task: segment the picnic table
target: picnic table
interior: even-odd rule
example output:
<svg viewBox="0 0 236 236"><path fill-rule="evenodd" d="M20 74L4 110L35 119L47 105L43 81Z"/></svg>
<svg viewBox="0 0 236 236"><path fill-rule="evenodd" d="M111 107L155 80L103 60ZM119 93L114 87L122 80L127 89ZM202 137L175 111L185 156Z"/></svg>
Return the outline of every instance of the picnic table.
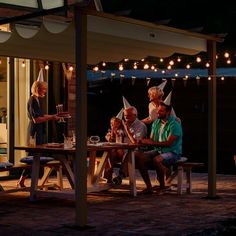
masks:
<svg viewBox="0 0 236 236"><path fill-rule="evenodd" d="M137 145L121 143L123 144L105 142L104 143L90 144L87 146L88 156L87 185L87 193L92 192L98 192L107 189L111 188L111 185L100 181L103 172L108 160L111 151L115 149L124 149L128 150L128 166L130 187L130 191L133 196L137 195L136 187L135 166L134 150L137 148ZM64 148L63 144L59 145L53 144L55 145L45 144L47 145L25 146L16 146L15 149L18 150L25 150L26 152L30 152L34 156L32 166L31 182L30 193L30 201L35 201L37 197L37 193L42 191L38 189L39 172L40 162L40 156L46 153L52 156L61 163L66 176L73 190L75 186L75 181L73 169L73 162L76 154L76 150L74 147L70 148ZM98 152L103 154L101 157L96 156ZM59 193L54 191L54 195L55 194Z"/></svg>

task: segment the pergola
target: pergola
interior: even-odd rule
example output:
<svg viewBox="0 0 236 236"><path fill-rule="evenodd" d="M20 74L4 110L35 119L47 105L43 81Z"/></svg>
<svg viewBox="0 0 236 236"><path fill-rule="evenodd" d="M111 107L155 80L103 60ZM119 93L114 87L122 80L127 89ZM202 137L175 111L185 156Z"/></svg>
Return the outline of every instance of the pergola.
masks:
<svg viewBox="0 0 236 236"><path fill-rule="evenodd" d="M202 52L207 52L211 63L208 74L213 75L209 85L209 135L208 143L209 147L208 166L208 197L212 198L216 197L216 75L216 42L222 41L219 38L164 26L100 12L87 8L88 1L73 1L72 7L73 9L73 17L71 22L62 22L45 17L41 25L36 27L15 24L11 32L6 32L0 31L0 55L3 56L34 59L39 59L52 61L76 63L76 116L78 120L76 128L77 138L76 142L75 183L76 215L75 224L82 227L87 224L86 191L86 161L87 151L86 147L87 135L87 130L83 128L87 126L87 64L93 64L103 60L106 61L118 61L124 58L139 59L148 56L166 57L174 53L180 53L189 55L193 55ZM8 127L9 133L9 153L14 156L14 75L10 72L10 90L9 117ZM14 69L14 65L10 65L10 71ZM42 14L47 15L43 10Z"/></svg>

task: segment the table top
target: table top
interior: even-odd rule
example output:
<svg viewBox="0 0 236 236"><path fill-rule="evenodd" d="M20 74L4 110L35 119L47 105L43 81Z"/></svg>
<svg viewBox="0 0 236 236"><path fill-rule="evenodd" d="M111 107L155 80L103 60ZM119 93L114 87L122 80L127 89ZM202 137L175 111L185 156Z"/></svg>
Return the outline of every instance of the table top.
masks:
<svg viewBox="0 0 236 236"><path fill-rule="evenodd" d="M76 150L76 148L75 147L71 148L64 148L63 144L59 145L53 145L43 144L45 145L27 146L15 146L14 149L19 150L24 150L30 152L39 152L56 153L75 154ZM87 146L87 150L90 151L108 151L114 149L126 149L133 150L139 146L138 144L134 144L122 143L123 144L115 143L104 142L102 143L92 144L88 144Z"/></svg>

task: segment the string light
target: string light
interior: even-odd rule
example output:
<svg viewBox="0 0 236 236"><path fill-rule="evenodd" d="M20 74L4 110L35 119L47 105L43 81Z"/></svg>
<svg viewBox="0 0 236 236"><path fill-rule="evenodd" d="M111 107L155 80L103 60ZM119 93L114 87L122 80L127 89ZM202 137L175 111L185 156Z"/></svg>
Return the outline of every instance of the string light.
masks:
<svg viewBox="0 0 236 236"><path fill-rule="evenodd" d="M26 65L25 64L25 60L24 62L23 60L21 65L24 69Z"/></svg>
<svg viewBox="0 0 236 236"><path fill-rule="evenodd" d="M49 70L49 65L47 63L45 66L45 70Z"/></svg>
<svg viewBox="0 0 236 236"><path fill-rule="evenodd" d="M230 56L228 52L225 52L224 55L225 58L228 58Z"/></svg>
<svg viewBox="0 0 236 236"><path fill-rule="evenodd" d="M202 61L200 57L197 57L196 60L197 63L200 63Z"/></svg>
<svg viewBox="0 0 236 236"><path fill-rule="evenodd" d="M74 70L73 66L69 66L69 71L73 72L72 71Z"/></svg>
<svg viewBox="0 0 236 236"><path fill-rule="evenodd" d="M122 71L124 70L123 64L120 64L119 66L119 70Z"/></svg>
<svg viewBox="0 0 236 236"><path fill-rule="evenodd" d="M96 65L93 69L94 72L97 72L99 69L98 65L97 67Z"/></svg>
<svg viewBox="0 0 236 236"><path fill-rule="evenodd" d="M177 59L177 62L181 62L181 58L179 56Z"/></svg>

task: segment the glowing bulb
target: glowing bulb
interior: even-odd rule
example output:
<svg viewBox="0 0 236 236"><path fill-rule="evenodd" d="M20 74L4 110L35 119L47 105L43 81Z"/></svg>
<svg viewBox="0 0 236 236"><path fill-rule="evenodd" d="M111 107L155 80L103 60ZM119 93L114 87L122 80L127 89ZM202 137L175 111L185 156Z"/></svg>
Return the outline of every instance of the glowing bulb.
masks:
<svg viewBox="0 0 236 236"><path fill-rule="evenodd" d="M147 64L145 64L143 68L145 69L149 69L149 65Z"/></svg>
<svg viewBox="0 0 236 236"><path fill-rule="evenodd" d="M211 79L210 75L208 78L209 82Z"/></svg>
<svg viewBox="0 0 236 236"><path fill-rule="evenodd" d="M96 65L93 69L93 71L97 72L99 69L98 65L97 67Z"/></svg>
<svg viewBox="0 0 236 236"><path fill-rule="evenodd" d="M172 59L169 63L169 65L173 66L174 65L174 61Z"/></svg>
<svg viewBox="0 0 236 236"><path fill-rule="evenodd" d="M181 58L179 56L177 59L178 62L181 62Z"/></svg>
<svg viewBox="0 0 236 236"><path fill-rule="evenodd" d="M160 58L160 62L163 62L164 61L163 58Z"/></svg>
<svg viewBox="0 0 236 236"><path fill-rule="evenodd" d="M45 66L45 70L48 70L49 69L49 65L47 63Z"/></svg>
<svg viewBox="0 0 236 236"><path fill-rule="evenodd" d="M205 66L208 67L210 67L210 64L207 62Z"/></svg>
<svg viewBox="0 0 236 236"><path fill-rule="evenodd" d="M224 81L224 77L222 75L221 80Z"/></svg>
<svg viewBox="0 0 236 236"><path fill-rule="evenodd" d="M137 69L137 65L135 63L133 67L135 69Z"/></svg>
<svg viewBox="0 0 236 236"><path fill-rule="evenodd" d="M228 58L230 56L228 52L225 52L224 55L225 58Z"/></svg>
<svg viewBox="0 0 236 236"><path fill-rule="evenodd" d="M188 63L186 66L187 69L190 69L190 65Z"/></svg>
<svg viewBox="0 0 236 236"><path fill-rule="evenodd" d="M227 59L227 64L231 64L231 60L229 59Z"/></svg>
<svg viewBox="0 0 236 236"><path fill-rule="evenodd" d="M201 58L199 57L197 57L196 60L197 63L200 63L201 62Z"/></svg>
<svg viewBox="0 0 236 236"><path fill-rule="evenodd" d="M70 69L68 70L72 72L74 68L72 67L74 66L70 66L69 68Z"/></svg>
<svg viewBox="0 0 236 236"><path fill-rule="evenodd" d="M123 64L120 64L119 67L120 72L121 71L124 70Z"/></svg>
<svg viewBox="0 0 236 236"><path fill-rule="evenodd" d="M169 70L172 68L171 65L168 65L167 68Z"/></svg>
<svg viewBox="0 0 236 236"><path fill-rule="evenodd" d="M152 65L151 68L153 71L155 68L155 66Z"/></svg>
<svg viewBox="0 0 236 236"><path fill-rule="evenodd" d="M105 68L106 64L105 61L104 63L103 61L102 66L104 66Z"/></svg>
<svg viewBox="0 0 236 236"><path fill-rule="evenodd" d="M24 61L23 61L21 66L24 68L26 66Z"/></svg>

